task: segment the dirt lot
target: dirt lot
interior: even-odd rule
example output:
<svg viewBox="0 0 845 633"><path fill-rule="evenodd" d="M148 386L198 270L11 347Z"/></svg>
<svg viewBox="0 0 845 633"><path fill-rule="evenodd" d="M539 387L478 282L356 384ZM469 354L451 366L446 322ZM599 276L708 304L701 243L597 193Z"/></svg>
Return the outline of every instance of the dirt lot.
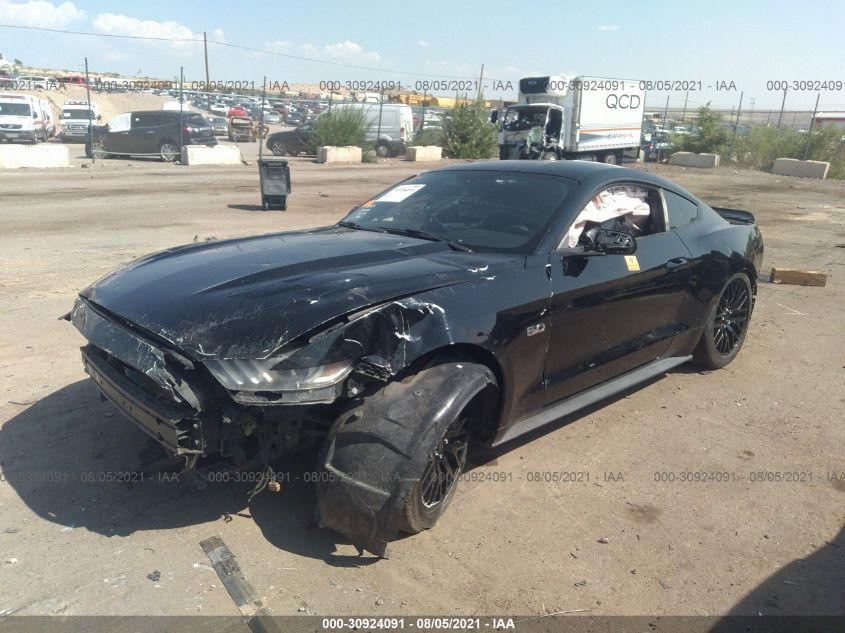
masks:
<svg viewBox="0 0 845 633"><path fill-rule="evenodd" d="M476 481L463 481L451 508L434 530L393 543L389 561L363 557L331 531L313 528L313 485L300 477L276 495L263 494L247 505L247 485L220 484L198 491L183 483L133 485L87 482L88 473L131 470L143 464L146 437L99 397L82 370L77 349L83 340L72 326L56 318L71 307L76 291L116 266L148 252L187 242L327 224L338 220L350 206L420 168L402 161L331 168L293 159L294 193L287 212L260 212L256 166L193 169L149 161L122 160L52 172L25 170L0 174L0 246L4 254L0 283L0 374L3 378L0 406L0 614L238 614L198 543L213 535L222 536L274 614L446 613L515 613L533 615L574 609L593 614L845 613L845 429L843 425L845 185L726 170L697 171L649 166L712 202L754 211L766 238L766 265L813 268L830 274L826 288L762 285L745 349L727 370L706 374L685 367L609 403L561 422L479 461ZM561 470L590 472L589 483L532 483L529 473ZM732 472L730 481L656 482L654 473ZM754 482L760 471L810 473L799 482ZM308 462L290 465L294 473L309 470ZM146 576L159 569L158 583Z"/></svg>

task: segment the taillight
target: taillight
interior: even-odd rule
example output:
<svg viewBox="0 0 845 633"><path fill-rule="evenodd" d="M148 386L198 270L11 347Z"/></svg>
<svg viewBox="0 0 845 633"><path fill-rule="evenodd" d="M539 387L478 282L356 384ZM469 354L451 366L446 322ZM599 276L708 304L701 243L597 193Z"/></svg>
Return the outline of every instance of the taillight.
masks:
<svg viewBox="0 0 845 633"><path fill-rule="evenodd" d="M405 139L406 141L406 131L404 127L401 127L400 130L400 139L404 141Z"/></svg>

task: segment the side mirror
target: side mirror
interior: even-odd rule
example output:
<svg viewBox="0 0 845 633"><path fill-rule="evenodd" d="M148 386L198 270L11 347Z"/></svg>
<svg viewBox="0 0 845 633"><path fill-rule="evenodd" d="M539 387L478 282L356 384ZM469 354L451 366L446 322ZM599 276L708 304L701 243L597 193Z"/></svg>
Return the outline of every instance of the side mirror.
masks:
<svg viewBox="0 0 845 633"><path fill-rule="evenodd" d="M499 114L498 110L493 110L491 113L490 119L491 123L495 124L498 120L498 116Z"/></svg>
<svg viewBox="0 0 845 633"><path fill-rule="evenodd" d="M588 250L606 254L617 254L630 255L636 252L637 246L635 238L630 234L626 232L600 228L596 228L587 232L591 239Z"/></svg>

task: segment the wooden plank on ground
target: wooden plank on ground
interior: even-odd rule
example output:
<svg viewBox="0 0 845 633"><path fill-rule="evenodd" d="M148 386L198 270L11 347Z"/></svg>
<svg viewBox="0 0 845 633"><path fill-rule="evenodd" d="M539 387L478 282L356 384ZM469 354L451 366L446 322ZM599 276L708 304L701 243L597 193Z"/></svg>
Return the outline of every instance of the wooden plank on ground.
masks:
<svg viewBox="0 0 845 633"><path fill-rule="evenodd" d="M814 286L824 287L826 284L827 274L819 271L778 268L772 267L770 281L773 283L778 283L795 285Z"/></svg>

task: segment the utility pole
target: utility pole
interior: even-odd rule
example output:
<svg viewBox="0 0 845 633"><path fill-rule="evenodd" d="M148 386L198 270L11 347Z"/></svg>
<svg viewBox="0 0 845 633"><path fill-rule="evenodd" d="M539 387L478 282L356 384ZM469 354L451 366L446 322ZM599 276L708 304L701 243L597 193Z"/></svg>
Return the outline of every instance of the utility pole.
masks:
<svg viewBox="0 0 845 633"><path fill-rule="evenodd" d="M663 140L660 140L661 137L657 135L658 148L656 161L660 163L661 156L662 150L661 145L665 142L666 138L667 131L666 129L668 113L669 101L670 96L667 94L666 104L665 106L662 123L662 136Z"/></svg>
<svg viewBox="0 0 845 633"><path fill-rule="evenodd" d="M807 142L805 148L803 160L807 160L808 153L812 136L813 128L816 117L817 112L819 103L820 93L817 93L817 97L814 108L809 128L807 132Z"/></svg>
<svg viewBox="0 0 845 633"><path fill-rule="evenodd" d="M787 95L787 89L785 86L783 93L782 106L781 104L780 114L778 120L777 128L780 129L784 111L786 95Z"/></svg>
<svg viewBox="0 0 845 633"><path fill-rule="evenodd" d="M258 130L259 140L258 155L260 161L263 156L263 139L262 132L264 128L264 113L266 94L266 86L267 80L265 75L263 79L261 105L261 110L259 120L259 128Z"/></svg>
<svg viewBox="0 0 845 633"><path fill-rule="evenodd" d="M484 68L484 64L482 64L479 78L478 83L476 101L480 102L481 98L482 88L483 84Z"/></svg>
<svg viewBox="0 0 845 633"><path fill-rule="evenodd" d="M739 104L737 109L737 113L736 120L734 126L733 134L728 157L728 167L730 164L734 148L735 140L736 139L741 110L744 93L745 92L741 92Z"/></svg>
<svg viewBox="0 0 845 633"><path fill-rule="evenodd" d="M681 119L682 122L685 122L689 92L687 89L686 93L683 108Z"/></svg>
<svg viewBox="0 0 845 633"><path fill-rule="evenodd" d="M205 69L206 85L207 107L210 113L211 104L209 70L208 58L207 39L207 35L205 31L203 32L204 54Z"/></svg>
<svg viewBox="0 0 845 633"><path fill-rule="evenodd" d="M92 141L93 137L92 124L92 116L90 94L90 84L88 62L87 57L84 58L85 81L89 124L87 134L87 141L86 146L91 148L91 161L94 162L93 142Z"/></svg>

